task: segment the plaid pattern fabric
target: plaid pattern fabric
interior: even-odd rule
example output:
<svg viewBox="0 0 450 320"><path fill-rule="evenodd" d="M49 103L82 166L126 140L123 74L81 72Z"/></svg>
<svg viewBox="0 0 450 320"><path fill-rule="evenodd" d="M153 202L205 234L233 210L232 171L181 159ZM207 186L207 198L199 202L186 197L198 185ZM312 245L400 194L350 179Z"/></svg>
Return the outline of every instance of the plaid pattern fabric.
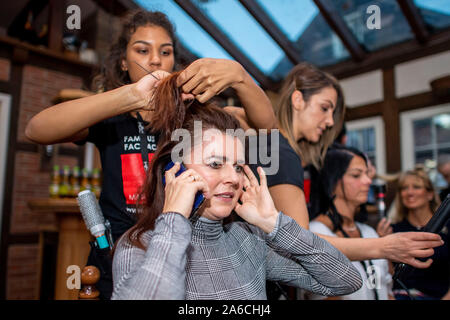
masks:
<svg viewBox="0 0 450 320"><path fill-rule="evenodd" d="M271 280L302 288L315 293L328 296L348 294L360 288L362 283L359 273L345 256L327 242L309 231L300 227L293 219L280 212L276 226L270 234L266 234L257 227L241 222L236 222L223 226L220 221L211 221L201 217L195 221L190 221L176 213L166 213L157 218L154 230L146 232L142 240L147 247L145 251L130 245L126 237L122 237L117 246L113 261L114 299L252 299L266 299L265 280Z"/></svg>

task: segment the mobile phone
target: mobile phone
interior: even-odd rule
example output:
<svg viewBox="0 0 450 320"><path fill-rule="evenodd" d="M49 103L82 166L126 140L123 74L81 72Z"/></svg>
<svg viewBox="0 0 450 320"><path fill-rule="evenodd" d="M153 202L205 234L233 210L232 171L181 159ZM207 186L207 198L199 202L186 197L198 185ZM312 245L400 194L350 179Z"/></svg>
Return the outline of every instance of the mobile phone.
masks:
<svg viewBox="0 0 450 320"><path fill-rule="evenodd" d="M193 208L191 212L190 216L193 216L198 210L205 200L205 199L202 192L200 190L196 195L194 201ZM187 170L185 166L184 166L181 162L179 171L175 174L175 177L179 176L182 173ZM166 166L164 172L171 169L174 165L174 164L171 160ZM163 174L163 184L165 187L165 177Z"/></svg>

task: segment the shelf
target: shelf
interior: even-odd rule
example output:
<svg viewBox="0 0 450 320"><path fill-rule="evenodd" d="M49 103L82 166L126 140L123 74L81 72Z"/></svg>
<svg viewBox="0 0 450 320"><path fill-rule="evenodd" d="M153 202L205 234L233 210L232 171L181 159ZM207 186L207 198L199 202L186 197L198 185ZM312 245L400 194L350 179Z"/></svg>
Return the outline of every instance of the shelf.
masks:
<svg viewBox="0 0 450 320"><path fill-rule="evenodd" d="M52 211L50 212L73 213L80 213L78 203L76 198L58 199L59 198L52 199L54 198L39 198L37 199L33 199L28 202L28 207L34 211L39 212L47 212Z"/></svg>

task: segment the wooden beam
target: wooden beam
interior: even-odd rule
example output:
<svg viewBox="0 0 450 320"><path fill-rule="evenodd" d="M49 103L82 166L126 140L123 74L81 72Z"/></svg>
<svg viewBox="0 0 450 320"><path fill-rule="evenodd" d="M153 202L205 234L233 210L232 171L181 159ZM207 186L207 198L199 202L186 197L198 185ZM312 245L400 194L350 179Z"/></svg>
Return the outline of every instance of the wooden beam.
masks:
<svg viewBox="0 0 450 320"><path fill-rule="evenodd" d="M377 103L368 104L363 106L348 108L346 110L345 117L345 121L350 121L362 119L370 117L378 116L382 115L382 112L383 102L375 102Z"/></svg>
<svg viewBox="0 0 450 320"><path fill-rule="evenodd" d="M289 60L295 65L301 62L301 56L299 51L280 29L277 24L273 22L273 21L261 6L254 0L239 0L240 2L255 19L273 39L280 47L285 53Z"/></svg>
<svg viewBox="0 0 450 320"><path fill-rule="evenodd" d="M220 44L223 48L247 70L259 83L263 89L273 89L275 85L272 80L268 77L245 55L241 51L226 35L189 0L174 0L183 10Z"/></svg>
<svg viewBox="0 0 450 320"><path fill-rule="evenodd" d="M81 60L68 57L62 54L46 48L39 47L8 37L0 36L0 57L8 59L15 59L16 61L19 59L24 63L44 68L58 71L81 77L83 79L83 83L86 89L90 88L90 83L92 78L98 71L99 67L95 65L81 61Z"/></svg>
<svg viewBox="0 0 450 320"><path fill-rule="evenodd" d="M400 112L410 111L427 107L446 103L450 103L450 94L445 96L438 96L432 92L424 92L426 93L421 93L406 97L398 98L396 103Z"/></svg>
<svg viewBox="0 0 450 320"><path fill-rule="evenodd" d="M10 227L13 205L13 198L16 148L18 123L20 109L21 93L21 89L23 74L23 64L14 60L11 61L11 74L10 81L12 89L11 96L11 108L9 125L8 146L6 160L3 207L1 211L2 213L0 255L0 299L5 301L6 297L8 252L10 236Z"/></svg>
<svg viewBox="0 0 450 320"><path fill-rule="evenodd" d="M429 33L417 7L414 4L413 0L397 0L398 3L414 34L418 42L423 44L427 41L429 37Z"/></svg>
<svg viewBox="0 0 450 320"><path fill-rule="evenodd" d="M365 59L366 53L365 51L358 41L341 16L340 16L332 2L328 0L314 0L314 2L320 11L322 15L329 25L339 37L355 61L361 61Z"/></svg>
<svg viewBox="0 0 450 320"><path fill-rule="evenodd" d="M118 17L123 16L128 13L129 10L137 9L139 7L132 1L108 0L93 0L98 6L107 12L113 15Z"/></svg>
<svg viewBox="0 0 450 320"><path fill-rule="evenodd" d="M383 82L384 102L382 105L382 109L385 131L386 161L386 171L389 173L394 173L401 170L401 158L399 150L401 145L400 138L400 123L398 107L396 102L395 93L395 81L394 68L383 69Z"/></svg>
<svg viewBox="0 0 450 320"><path fill-rule="evenodd" d="M13 89L11 83L8 81L6 81L0 80L0 91L1 93L5 93L9 94L12 90Z"/></svg>
<svg viewBox="0 0 450 320"><path fill-rule="evenodd" d="M53 50L57 52L62 52L62 43L64 26L65 8L65 2L58 0L49 0L49 38L48 43L49 49Z"/></svg>
<svg viewBox="0 0 450 320"><path fill-rule="evenodd" d="M346 61L327 67L321 69L332 74L339 79L353 76L378 69L392 67L397 64L411 60L438 53L445 51L450 50L450 30L447 30L430 36L426 46L419 44L415 39L411 41L392 45L392 46L368 54L364 61L358 63L353 61Z"/></svg>

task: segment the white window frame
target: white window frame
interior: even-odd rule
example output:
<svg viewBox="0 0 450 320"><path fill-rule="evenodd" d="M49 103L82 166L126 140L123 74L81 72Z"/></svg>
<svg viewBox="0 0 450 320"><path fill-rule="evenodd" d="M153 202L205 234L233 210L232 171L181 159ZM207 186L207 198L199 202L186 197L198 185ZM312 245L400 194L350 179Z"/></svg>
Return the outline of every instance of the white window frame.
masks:
<svg viewBox="0 0 450 320"><path fill-rule="evenodd" d="M450 112L450 104L444 104L436 106L420 109L418 110L402 112L400 115L401 145L401 151L402 171L413 169L415 165L414 145L414 141L413 122L417 120L429 118L441 114Z"/></svg>
<svg viewBox="0 0 450 320"><path fill-rule="evenodd" d="M385 137L384 122L382 116L375 116L377 117L364 118L364 119L349 121L346 122L346 126L347 132L354 130L358 130L370 128L374 128L375 132L376 163L375 164L378 174L385 174L386 172L385 142Z"/></svg>
<svg viewBox="0 0 450 320"><path fill-rule="evenodd" d="M2 93L0 93L0 231L2 226L4 191L5 185L5 179L8 145L9 135L10 121L11 99L11 95Z"/></svg>

